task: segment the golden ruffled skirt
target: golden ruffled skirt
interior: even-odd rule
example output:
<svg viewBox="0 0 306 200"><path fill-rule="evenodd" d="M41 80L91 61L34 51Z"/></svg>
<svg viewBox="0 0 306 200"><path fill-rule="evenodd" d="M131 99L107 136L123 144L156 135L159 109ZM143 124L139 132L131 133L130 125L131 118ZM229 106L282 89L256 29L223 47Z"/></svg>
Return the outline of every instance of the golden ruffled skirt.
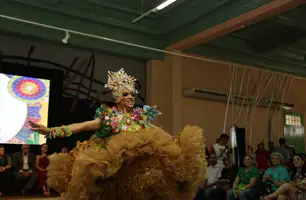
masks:
<svg viewBox="0 0 306 200"><path fill-rule="evenodd" d="M158 127L153 126L139 131L135 133L124 132L112 137L108 141L92 138L88 141L78 143L76 148L69 154L55 154L50 156L50 164L48 168L48 185L63 195L63 199L68 200L133 200L168 200L175 199L188 200L193 198L198 186L206 177L205 141L201 128L194 126L186 126L181 133L174 137ZM100 147L105 144L105 148Z"/></svg>

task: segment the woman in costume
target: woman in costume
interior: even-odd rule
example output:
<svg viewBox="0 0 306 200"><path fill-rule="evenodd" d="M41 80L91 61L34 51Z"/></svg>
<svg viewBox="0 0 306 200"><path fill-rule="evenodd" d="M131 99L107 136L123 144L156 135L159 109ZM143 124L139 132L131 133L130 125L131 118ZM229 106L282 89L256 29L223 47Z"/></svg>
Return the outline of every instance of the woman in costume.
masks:
<svg viewBox="0 0 306 200"><path fill-rule="evenodd" d="M148 106L141 108L134 108L136 90L135 85L136 79L128 75L122 69L117 72L108 72L108 82L105 87L111 90L117 106L112 108L103 105L97 109L94 120L60 127L50 128L31 122L32 129L51 138L65 137L85 131L96 131L95 135L89 140L78 144L69 154L55 154L49 157L50 163L48 169L48 185L60 193L65 200L91 200L96 199L123 200L147 200L192 199L197 187L206 178L206 167L204 138L201 128L194 126L187 126L176 136L172 136L160 128L155 126L150 123L156 115L160 114L156 109Z"/></svg>

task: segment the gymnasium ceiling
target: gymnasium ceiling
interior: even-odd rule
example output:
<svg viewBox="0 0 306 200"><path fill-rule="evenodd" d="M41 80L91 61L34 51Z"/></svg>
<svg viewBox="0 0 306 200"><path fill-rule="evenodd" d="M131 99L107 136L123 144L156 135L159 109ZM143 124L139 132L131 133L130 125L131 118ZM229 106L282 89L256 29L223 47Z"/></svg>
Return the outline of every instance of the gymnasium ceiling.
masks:
<svg viewBox="0 0 306 200"><path fill-rule="evenodd" d="M136 23L131 22L137 17L160 4L163 0L0 0L0 15L5 15L72 30L119 40L126 42L158 49L164 49L168 47L189 53L231 61L299 75L306 76L306 37L305 30L306 8L303 4L306 0L178 0L170 6L160 12L150 15ZM142 49L108 41L98 40L72 34L68 45L98 52L104 52L143 59L162 59L163 54L154 51ZM65 36L65 32L35 26L0 18L0 33L3 34L35 39L61 44L61 39ZM238 28L226 26L227 22L245 15L259 9L266 10L264 14L258 14L255 20L246 18L247 24ZM280 3L285 5L279 9L273 10L273 3L276 8ZM212 29L223 24L223 29L214 30ZM269 6L270 13L266 15ZM192 41L186 45L186 41Z"/></svg>

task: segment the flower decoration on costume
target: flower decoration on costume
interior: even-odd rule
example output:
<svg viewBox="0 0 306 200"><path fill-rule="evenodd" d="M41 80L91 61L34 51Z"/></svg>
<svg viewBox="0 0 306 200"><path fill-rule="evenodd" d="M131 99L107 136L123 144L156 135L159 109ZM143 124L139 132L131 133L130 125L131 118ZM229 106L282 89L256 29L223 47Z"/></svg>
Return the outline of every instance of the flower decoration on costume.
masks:
<svg viewBox="0 0 306 200"><path fill-rule="evenodd" d="M116 72L112 72L108 71L108 81L104 88L106 88L110 89L114 98L114 99L118 100L121 96L120 90L121 88L125 88L131 92L135 93L139 93L138 92L135 88L135 84L136 80L135 78L126 74L123 68Z"/></svg>
<svg viewBox="0 0 306 200"><path fill-rule="evenodd" d="M123 113L118 111L116 107L111 108L103 105L98 109L96 111L95 118L100 118L102 122L102 129L95 133L97 137L103 138L118 134L121 132L136 132L150 125L150 122L154 119L156 115L162 114L158 111L157 111L155 107L145 106L142 108L136 108L130 113Z"/></svg>
<svg viewBox="0 0 306 200"><path fill-rule="evenodd" d="M157 115L161 115L161 111L160 113L157 109L156 111L156 107L151 107L147 105L145 105L143 109L144 109L144 115L148 118L146 119L148 122L154 120Z"/></svg>

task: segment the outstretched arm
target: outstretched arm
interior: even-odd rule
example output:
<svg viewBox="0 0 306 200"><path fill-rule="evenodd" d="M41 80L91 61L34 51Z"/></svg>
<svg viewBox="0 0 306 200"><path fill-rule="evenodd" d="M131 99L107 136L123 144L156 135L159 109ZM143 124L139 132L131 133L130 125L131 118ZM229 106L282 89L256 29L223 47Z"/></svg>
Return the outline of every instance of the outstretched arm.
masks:
<svg viewBox="0 0 306 200"><path fill-rule="evenodd" d="M93 120L80 123L71 124L67 126L73 134L74 134L85 131L95 131L100 129L101 127L101 119L99 118L97 118Z"/></svg>
<svg viewBox="0 0 306 200"><path fill-rule="evenodd" d="M63 132L67 132L74 134L85 131L95 131L101 128L101 119L99 118L97 118L93 120L80 123L71 124L65 127L63 131ZM62 127L49 128L39 124L29 121L30 127L31 125L31 130L32 130L44 135L48 135L52 132L51 131L58 128L61 132ZM69 130L66 130L67 129Z"/></svg>

